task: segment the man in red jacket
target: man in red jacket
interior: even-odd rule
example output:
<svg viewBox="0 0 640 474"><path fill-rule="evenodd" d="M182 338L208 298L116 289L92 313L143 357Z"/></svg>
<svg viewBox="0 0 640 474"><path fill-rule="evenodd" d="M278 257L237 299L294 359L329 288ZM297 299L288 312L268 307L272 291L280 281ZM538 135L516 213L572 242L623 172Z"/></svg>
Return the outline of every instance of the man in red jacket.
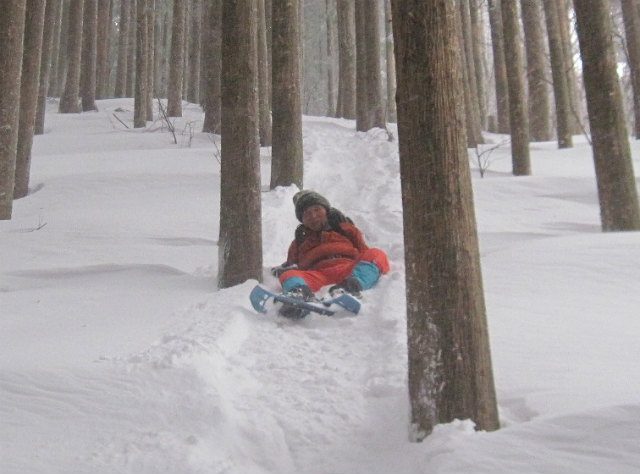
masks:
<svg viewBox="0 0 640 474"><path fill-rule="evenodd" d="M374 286L380 275L389 272L389 264L386 254L380 249L368 247L363 238L361 231L337 209L331 207L328 200L316 192L308 190L297 192L293 199L296 216L301 223L296 230L294 240L289 247L287 261L279 267L272 269L272 273L279 277L284 293L296 297L309 301L314 299L314 293L325 285L336 284L329 289L332 294L338 291L345 291L357 297L361 297L361 292Z"/></svg>

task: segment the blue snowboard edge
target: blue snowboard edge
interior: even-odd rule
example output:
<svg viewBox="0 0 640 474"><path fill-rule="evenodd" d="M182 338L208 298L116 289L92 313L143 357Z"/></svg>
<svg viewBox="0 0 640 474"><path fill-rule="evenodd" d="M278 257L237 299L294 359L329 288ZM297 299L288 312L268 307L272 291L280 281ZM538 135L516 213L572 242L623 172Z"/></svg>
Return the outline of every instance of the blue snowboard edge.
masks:
<svg viewBox="0 0 640 474"><path fill-rule="evenodd" d="M269 291L257 284L250 293L250 300L255 310L261 313L267 313L266 303L271 299L285 303L291 304L297 307L313 312L330 316L336 312L327 308L335 303L354 314L358 314L361 306L360 302L349 294L343 294L337 297L322 301L318 304L302 301Z"/></svg>

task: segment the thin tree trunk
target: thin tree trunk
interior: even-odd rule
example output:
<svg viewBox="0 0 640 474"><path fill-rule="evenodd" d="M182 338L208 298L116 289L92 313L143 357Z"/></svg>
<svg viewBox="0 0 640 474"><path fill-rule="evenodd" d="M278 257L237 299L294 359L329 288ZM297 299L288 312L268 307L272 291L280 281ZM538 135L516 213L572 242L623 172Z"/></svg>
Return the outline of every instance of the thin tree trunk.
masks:
<svg viewBox="0 0 640 474"><path fill-rule="evenodd" d="M355 3L351 0L337 0L337 12L339 60L338 112L338 116L350 119L356 119L356 50L355 27Z"/></svg>
<svg viewBox="0 0 640 474"><path fill-rule="evenodd" d="M82 57L81 68L80 91L83 111L93 111L97 110L96 100L96 82L97 50L97 16L98 12L97 5L97 0L84 0L84 11L82 41Z"/></svg>
<svg viewBox="0 0 640 474"><path fill-rule="evenodd" d="M156 0L147 0L146 17L147 30L146 35L146 48L147 52L146 65L145 93L146 119L148 121L153 121L153 103L155 84L155 76L154 72L155 68L155 22Z"/></svg>
<svg viewBox="0 0 640 474"><path fill-rule="evenodd" d="M20 96L20 108L14 191L14 200L27 195L29 182L31 162L31 153L33 141L39 84L45 9L45 3L40 0L27 0L22 63L22 73Z"/></svg>
<svg viewBox="0 0 640 474"><path fill-rule="evenodd" d="M221 78L220 74L221 68L221 21L222 7L221 0L205 0L205 22L203 44L203 54L205 81L204 103L203 105L205 114L203 128L203 132L220 134L221 120Z"/></svg>
<svg viewBox="0 0 640 474"><path fill-rule="evenodd" d="M258 38L258 69L259 91L259 133L261 146L271 146L272 142L271 103L271 98L269 92L270 88L269 79L269 59L267 55L267 49L265 4L264 0L257 0Z"/></svg>
<svg viewBox="0 0 640 474"><path fill-rule="evenodd" d="M617 65L611 28L609 2L605 0L574 0L578 35L581 53L594 158L603 231L640 231L640 211L631 154L622 103L622 96L617 74Z"/></svg>
<svg viewBox="0 0 640 474"><path fill-rule="evenodd" d="M370 128L375 127L382 128L386 128L385 115L385 108L383 103L380 50L380 5L377 0L372 2L368 2L367 8L364 9L365 35L366 50L367 100L367 107L370 118Z"/></svg>
<svg viewBox="0 0 640 474"><path fill-rule="evenodd" d="M367 102L368 96L367 88L369 84L367 76L367 60L368 58L367 53L366 36L365 32L366 28L364 11L367 7L366 0L355 0L355 28L356 50L356 131L366 131L372 128L371 118Z"/></svg>
<svg viewBox="0 0 640 474"><path fill-rule="evenodd" d="M395 99L397 84L396 86L396 77L395 58L393 48L393 36L392 19L391 4L390 0L384 0L385 14L385 39L386 61L387 89L387 120L391 122L397 122L396 103L396 99Z"/></svg>
<svg viewBox="0 0 640 474"><path fill-rule="evenodd" d="M336 95L334 81L334 39L336 35L334 18L335 6L334 2L331 0L325 0L326 31L327 64L327 116L331 117L335 116L336 104Z"/></svg>
<svg viewBox="0 0 640 474"><path fill-rule="evenodd" d="M484 142L481 129L480 111L478 95L478 91L472 42L472 35L470 13L468 0L458 0L460 20L461 42L461 53L464 68L463 73L465 88L466 115L467 137L469 148L475 148L479 144Z"/></svg>
<svg viewBox="0 0 640 474"><path fill-rule="evenodd" d="M493 54L496 96L497 130L498 133L510 133L509 104L508 84L505 59L504 38L504 34L501 7L501 0L488 0Z"/></svg>
<svg viewBox="0 0 640 474"><path fill-rule="evenodd" d="M128 52L129 28L130 21L129 12L130 14L129 0L120 0L120 16L118 42L118 49L115 90L115 97L125 97L126 93Z"/></svg>
<svg viewBox="0 0 640 474"><path fill-rule="evenodd" d="M581 112L580 107L581 101L578 96L578 92L579 88L574 65L573 49L571 39L572 33L569 18L570 0L556 0L555 3L558 13L559 28L563 53L564 65L568 88L571 114L569 118L570 120L570 131L574 134L580 134L583 130L581 124Z"/></svg>
<svg viewBox="0 0 640 474"><path fill-rule="evenodd" d="M57 65L55 83L55 87L51 89L54 91L54 96L61 98L64 92L68 70L69 36L69 27L71 4L71 0L61 0L61 9L60 13L61 17L61 21L59 37L59 46L57 52Z"/></svg>
<svg viewBox="0 0 640 474"><path fill-rule="evenodd" d="M299 0L272 0L272 91L273 124L272 141L272 162L270 187L296 185L302 190L303 184L302 116L301 93L301 44L299 14Z"/></svg>
<svg viewBox="0 0 640 474"><path fill-rule="evenodd" d="M168 115L174 117L182 117L182 111L183 70L184 56L185 17L186 7L185 0L174 0L173 13L173 19L171 49L171 58L169 66L168 102L167 111Z"/></svg>
<svg viewBox="0 0 640 474"><path fill-rule="evenodd" d="M543 0L546 20L547 31L551 62L551 68L553 83L553 91L555 100L556 124L556 132L558 144L558 148L568 148L573 147L570 123L571 119L571 104L567 76L565 73L565 63L557 11L555 3L555 0Z"/></svg>
<svg viewBox="0 0 640 474"><path fill-rule="evenodd" d="M527 74L528 81L530 128L531 141L547 141L552 139L551 128L549 82L547 75L547 49L542 26L542 4L537 0L521 0L521 5L525 38Z"/></svg>
<svg viewBox="0 0 640 474"><path fill-rule="evenodd" d="M222 137L220 225L218 269L218 287L225 288L239 284L249 279L262 280L261 184L260 175L260 156L258 130L257 28L255 0L223 0L222 37Z"/></svg>
<svg viewBox="0 0 640 474"><path fill-rule="evenodd" d="M189 21L190 29L188 39L189 47L188 65L189 69L187 91L187 100L192 103L199 103L199 99L200 93L199 89L200 79L200 66L201 46L200 42L201 32L201 0L190 0L190 7Z"/></svg>
<svg viewBox="0 0 640 474"><path fill-rule="evenodd" d="M458 34L459 16L455 1L392 0L398 87L397 97L399 146L404 223L407 299L408 376L413 440L419 441L431 432L436 424L471 418L479 430L494 430L499 426L490 352L468 158L466 144L463 103L460 91L463 86Z"/></svg>
<svg viewBox="0 0 640 474"><path fill-rule="evenodd" d="M134 110L134 128L140 128L145 127L147 119L148 82L148 67L149 63L148 52L149 52L147 43L148 39L148 27L147 22L148 18L147 11L147 0L137 0L136 11L136 76L135 87Z"/></svg>
<svg viewBox="0 0 640 474"><path fill-rule="evenodd" d="M127 97L134 97L136 69L136 21L136 13L137 11L136 0L128 0L129 4L129 18L128 39L127 62L126 90L125 95Z"/></svg>
<svg viewBox="0 0 640 474"><path fill-rule="evenodd" d="M35 128L34 133L39 135L44 133L45 114L48 89L50 81L51 67L53 52L53 44L56 26L56 18L60 3L60 0L47 0L46 4L41 59L41 64L39 84L38 99L36 110Z"/></svg>
<svg viewBox="0 0 640 474"><path fill-rule="evenodd" d="M16 163L16 151L18 139L18 132L20 101L20 86L25 20L25 0L5 0L2 8L4 13L0 17L0 50L4 52L0 57L0 112L0 220L11 220L12 213Z"/></svg>
<svg viewBox="0 0 640 474"><path fill-rule="evenodd" d="M59 113L80 113L82 110L80 99L80 84L82 45L83 18L84 0L71 0L69 10L69 26L67 38L68 64L64 92L60 100L59 109Z"/></svg>
<svg viewBox="0 0 640 474"><path fill-rule="evenodd" d="M477 93L477 97L479 109L480 129L485 131L487 123L486 85L485 76L484 43L484 25L482 19L480 7L478 5L478 0L470 0L469 5L470 12L471 30L473 57L475 68Z"/></svg>
<svg viewBox="0 0 640 474"><path fill-rule="evenodd" d="M526 91L524 71L523 54L521 46L522 38L519 27L518 6L516 0L501 0L501 9L504 33L505 57L509 95L509 103L513 175L531 175L531 169L529 147L529 126Z"/></svg>
<svg viewBox="0 0 640 474"><path fill-rule="evenodd" d="M107 91L109 80L109 50L111 31L111 18L112 0L98 0L97 44L96 75L96 99L103 99L107 97Z"/></svg>
<svg viewBox="0 0 640 474"><path fill-rule="evenodd" d="M628 63L631 73L631 81L633 92L634 130L634 135L636 139L640 139L640 15L639 10L640 6L636 0L621 0L624 23L627 55L628 59Z"/></svg>
<svg viewBox="0 0 640 474"><path fill-rule="evenodd" d="M62 47L61 40L61 35L63 19L63 7L66 0L54 0L56 3L56 11L54 16L54 20L52 20L54 29L53 34L51 50L51 69L49 75L50 76L47 91L47 95L58 97L60 94L58 82L58 77L60 65L59 59L60 51Z"/></svg>

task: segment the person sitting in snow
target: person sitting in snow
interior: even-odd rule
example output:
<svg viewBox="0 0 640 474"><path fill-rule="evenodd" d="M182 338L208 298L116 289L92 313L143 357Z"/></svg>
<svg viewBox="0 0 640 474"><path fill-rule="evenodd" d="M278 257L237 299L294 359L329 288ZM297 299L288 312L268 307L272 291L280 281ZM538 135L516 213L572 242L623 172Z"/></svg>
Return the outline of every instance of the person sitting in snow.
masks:
<svg viewBox="0 0 640 474"><path fill-rule="evenodd" d="M361 231L354 225L353 221L331 206L327 199L315 191L303 190L293 196L296 216L301 223L295 231L295 237L288 250L287 261L280 266L272 269L272 274L278 277L285 294L307 301L313 301L315 297L314 293L327 285L334 284L329 291L333 296L338 292L346 292L359 298L362 291L373 287L381 275L389 271L389 264L386 253L376 248L371 248L365 243ZM283 305L280 312L286 316L295 316L293 308Z"/></svg>

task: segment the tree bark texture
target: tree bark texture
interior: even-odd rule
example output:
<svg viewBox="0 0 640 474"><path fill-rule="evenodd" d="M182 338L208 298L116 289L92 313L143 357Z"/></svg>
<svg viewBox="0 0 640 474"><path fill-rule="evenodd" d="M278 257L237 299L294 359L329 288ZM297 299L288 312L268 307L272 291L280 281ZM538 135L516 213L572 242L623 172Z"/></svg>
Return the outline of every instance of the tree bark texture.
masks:
<svg viewBox="0 0 640 474"><path fill-rule="evenodd" d="M47 0L46 5L41 57L41 63L38 95L36 111L34 134L39 135L44 133L46 102L47 96L49 89L53 52L54 50L53 45L56 27L56 18L60 3L60 0Z"/></svg>
<svg viewBox="0 0 640 474"><path fill-rule="evenodd" d="M32 148L39 87L40 69L44 23L45 3L40 0L27 0L24 36L22 66L22 76L20 94L20 106L18 138L14 190L14 199L22 198L28 194L28 188L30 173Z"/></svg>
<svg viewBox="0 0 640 474"><path fill-rule="evenodd" d="M473 419L480 430L498 429L497 407L492 372L469 167L466 145L462 91L463 86L458 34L459 14L455 1L392 0L396 64L398 76L397 108L404 224L407 293L409 388L414 436L418 441L431 432L435 425L458 419Z"/></svg>
<svg viewBox="0 0 640 474"><path fill-rule="evenodd" d="M395 97L397 88L396 79L395 58L393 48L393 34L392 21L391 4L390 0L384 0L385 16L385 40L386 62L387 90L387 96L386 107L387 111L386 115L386 119L391 122L397 122L396 105L396 101Z"/></svg>
<svg viewBox="0 0 640 474"><path fill-rule="evenodd" d="M62 61L60 57L66 46L61 39L63 29L66 28L65 23L66 25L65 15L63 15L64 7L68 0L57 0L57 11L55 12L54 31L52 40L51 65L50 78L47 92L49 96L60 97L60 83L59 78L65 77L61 70L64 68L64 61Z"/></svg>
<svg viewBox="0 0 640 474"><path fill-rule="evenodd" d="M488 0L488 4L492 44L496 95L497 133L510 133L509 112L509 101L507 76L505 60L504 41L504 35L501 8L501 0Z"/></svg>
<svg viewBox="0 0 640 474"><path fill-rule="evenodd" d="M222 147L219 258L218 287L225 288L239 284L249 279L262 280L261 198L260 155L258 129L257 28L255 0L224 0L222 20L222 118Z"/></svg>
<svg viewBox="0 0 640 474"><path fill-rule="evenodd" d="M148 0L137 0L136 11L136 73L135 86L134 109L134 128L141 128L146 126L148 101L149 73L148 23L147 4Z"/></svg>
<svg viewBox="0 0 640 474"><path fill-rule="evenodd" d="M0 6L0 50L4 52L0 57L0 118L0 220L11 220L12 213L18 134L21 68L23 51L23 41L25 21L25 0L5 0Z"/></svg>
<svg viewBox="0 0 640 474"><path fill-rule="evenodd" d="M115 97L125 97L126 93L128 51L129 27L130 22L129 13L129 0L120 0L120 16L118 40L118 49L115 86Z"/></svg>
<svg viewBox="0 0 640 474"><path fill-rule="evenodd" d="M523 54L522 47L522 36L520 30L517 0L501 0L501 8L504 36L505 58L509 96L509 108L511 143L513 175L530 175L531 171L529 147L529 125Z"/></svg>
<svg viewBox="0 0 640 474"><path fill-rule="evenodd" d="M485 72L485 54L484 25L479 4L479 0L470 0L469 3L471 27L471 31L473 55L475 67L478 104L479 105L480 129L485 131L487 120L486 87Z"/></svg>
<svg viewBox="0 0 640 474"><path fill-rule="evenodd" d="M572 137L570 124L571 120L571 105L568 81L565 69L564 51L563 49L557 10L554 0L543 0L550 54L556 117L556 132L558 144L558 148L568 148L573 147Z"/></svg>
<svg viewBox="0 0 640 474"><path fill-rule="evenodd" d="M98 0L97 46L96 69L96 99L103 99L108 97L108 91L110 67L109 62L110 58L109 51L112 21L111 14L113 0Z"/></svg>
<svg viewBox="0 0 640 474"><path fill-rule="evenodd" d="M350 119L356 119L356 50L355 27L355 3L351 0L337 0L337 16L339 60L338 101L338 116Z"/></svg>
<svg viewBox="0 0 640 474"><path fill-rule="evenodd" d="M301 97L301 44L298 0L272 0L272 109L273 116L272 135L272 162L270 187L296 185L302 190L303 184L302 112Z"/></svg>
<svg viewBox="0 0 640 474"><path fill-rule="evenodd" d="M475 148L479 144L484 143L481 130L480 110L474 58L473 53L471 23L468 0L458 0L458 6L460 18L460 23L461 59L463 63L463 76L465 96L466 121L468 148Z"/></svg>
<svg viewBox="0 0 640 474"><path fill-rule="evenodd" d="M537 0L521 0L521 6L525 39L526 60L528 85L530 128L530 137L532 141L548 141L552 139L551 129L549 79L547 75L547 45L545 39L542 21L542 4Z"/></svg>
<svg viewBox="0 0 640 474"><path fill-rule="evenodd" d="M97 110L97 106L95 102L96 94L97 40L97 0L84 0L84 11L82 41L82 55L81 68L80 93L83 111L93 111Z"/></svg>
<svg viewBox="0 0 640 474"><path fill-rule="evenodd" d="M202 12L201 4L203 0L190 0L190 7L189 23L190 25L188 39L188 56L187 61L189 68L187 91L187 100L192 103L199 103L200 93L199 87L200 83L201 34Z"/></svg>
<svg viewBox="0 0 640 474"><path fill-rule="evenodd" d="M634 135L636 139L640 139L640 15L639 6L637 0L621 0L625 33L625 41L629 67L631 72L631 80L633 92L634 130Z"/></svg>
<svg viewBox="0 0 640 474"><path fill-rule="evenodd" d="M168 101L167 112L170 117L182 117L182 111L183 70L184 56L185 22L186 4L184 0L174 0L171 48L171 59L169 65Z"/></svg>
<svg viewBox="0 0 640 474"><path fill-rule="evenodd" d="M66 37L67 47L67 69L64 90L60 99L59 110L60 113L79 113L83 110L80 100L80 84L82 49L82 42L83 20L84 0L70 0L69 7L69 18L68 29Z"/></svg>
<svg viewBox="0 0 640 474"><path fill-rule="evenodd" d="M617 68L610 17L609 2L605 0L574 0L577 28L583 67L583 73L587 102L600 206L602 227L603 231L621 231L640 230L640 211L628 137L622 105L622 96L617 74Z"/></svg>
<svg viewBox="0 0 640 474"><path fill-rule="evenodd" d="M269 61L267 43L267 33L265 7L265 0L257 0L258 16L258 45L259 91L259 116L260 124L259 128L260 142L261 146L272 146L271 102L270 89Z"/></svg>
<svg viewBox="0 0 640 474"><path fill-rule="evenodd" d="M205 114L203 128L203 132L214 133L219 134L221 125L221 78L220 74L221 68L221 23L222 7L221 0L205 0L205 17L203 45L203 62L205 78L205 86L203 106Z"/></svg>

